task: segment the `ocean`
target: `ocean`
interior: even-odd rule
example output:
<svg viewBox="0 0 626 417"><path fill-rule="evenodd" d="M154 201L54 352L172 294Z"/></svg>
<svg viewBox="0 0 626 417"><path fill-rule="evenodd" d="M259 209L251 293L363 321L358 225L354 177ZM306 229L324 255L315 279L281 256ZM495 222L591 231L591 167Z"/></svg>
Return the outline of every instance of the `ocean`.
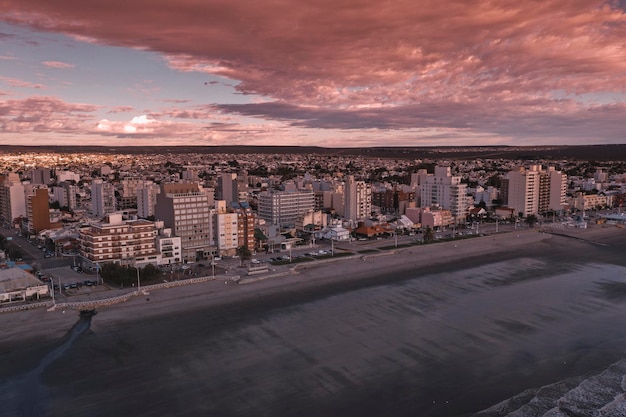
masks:
<svg viewBox="0 0 626 417"><path fill-rule="evenodd" d="M28 408L24 408L24 379L32 370L0 379L0 416L269 416L274 417L301 416L405 416L438 417L469 416L519 392L602 369L623 358L626 346L626 266L606 261L621 258L621 246L608 249L594 247L586 254L573 256L565 250L491 262L487 259L438 272L414 270L404 279L393 279L358 288L272 302L257 301L218 309L207 309L148 320L139 320L103 331L85 332L41 371ZM93 317L93 329L100 315Z"/></svg>

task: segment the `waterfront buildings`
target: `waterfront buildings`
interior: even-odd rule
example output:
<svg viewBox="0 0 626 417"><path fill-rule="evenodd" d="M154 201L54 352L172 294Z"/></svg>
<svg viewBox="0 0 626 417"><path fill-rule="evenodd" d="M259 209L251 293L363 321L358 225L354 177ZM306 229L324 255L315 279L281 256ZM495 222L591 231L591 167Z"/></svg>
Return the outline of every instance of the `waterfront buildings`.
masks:
<svg viewBox="0 0 626 417"><path fill-rule="evenodd" d="M314 210L315 204L314 191L295 191L291 192L283 191L267 191L260 194L258 200L258 216L270 224L279 226L281 228L295 227L297 221L306 213Z"/></svg>
<svg viewBox="0 0 626 417"><path fill-rule="evenodd" d="M227 212L226 202L222 200L217 200L215 204L216 205L213 224L215 237L215 241L217 248L219 254L223 256L230 256L235 255L240 242L238 223L238 214L234 212Z"/></svg>
<svg viewBox="0 0 626 417"><path fill-rule="evenodd" d="M533 165L528 168L521 167L506 174L502 181L502 199L504 205L511 208L517 213L522 213L523 216L536 215L546 212L550 210L557 211L563 210L566 204L565 197L567 189L567 176L551 167L547 170L542 170L541 166L537 165Z"/></svg>
<svg viewBox="0 0 626 417"><path fill-rule="evenodd" d="M421 207L427 207L438 206L451 212L453 218L458 222L463 222L467 215L468 206L467 201L467 185L461 182L461 176L452 176L450 167L444 166L436 166L432 175L422 171L419 178L421 202L420 203Z"/></svg>
<svg viewBox="0 0 626 417"><path fill-rule="evenodd" d="M163 221L166 228L171 228L173 234L181 238L183 260L192 262L210 257L215 248L212 244L212 231L213 233L210 198L209 194L204 192L197 183L171 183L162 185L160 192L157 196L157 201L155 207L155 219Z"/></svg>
<svg viewBox="0 0 626 417"><path fill-rule="evenodd" d="M371 185L363 181L356 180L354 176L350 175L345 182L344 195L344 206L343 215L344 219L354 224L358 221L367 218L371 215L372 207L372 192Z"/></svg>
<svg viewBox="0 0 626 417"><path fill-rule="evenodd" d="M124 265L133 265L144 266L150 263L156 265L160 264L160 257L157 251L155 241L157 230L154 222L141 219L129 220L123 220L122 213L111 213L102 221L81 229L79 234L80 250L80 255L87 267L93 267L97 264L115 262Z"/></svg>

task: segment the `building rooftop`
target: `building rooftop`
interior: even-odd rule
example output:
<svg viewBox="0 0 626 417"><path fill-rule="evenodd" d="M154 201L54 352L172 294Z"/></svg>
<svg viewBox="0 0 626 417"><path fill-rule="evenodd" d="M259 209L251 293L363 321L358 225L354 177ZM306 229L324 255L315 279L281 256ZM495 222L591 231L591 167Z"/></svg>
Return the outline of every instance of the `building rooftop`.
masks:
<svg viewBox="0 0 626 417"><path fill-rule="evenodd" d="M43 284L38 279L31 274L20 268L10 268L6 269L0 269L0 293L15 291Z"/></svg>

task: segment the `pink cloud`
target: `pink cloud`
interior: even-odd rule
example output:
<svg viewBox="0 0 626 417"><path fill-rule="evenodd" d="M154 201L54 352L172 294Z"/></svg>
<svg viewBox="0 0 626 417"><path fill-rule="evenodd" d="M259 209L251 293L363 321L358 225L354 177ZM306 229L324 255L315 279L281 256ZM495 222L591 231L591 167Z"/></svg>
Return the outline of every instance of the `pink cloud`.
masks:
<svg viewBox="0 0 626 417"><path fill-rule="evenodd" d="M153 1L147 10L142 3L114 0L85 7L79 0L29 0L4 0L0 5L0 13L6 21L31 25L42 30L63 32L78 39L161 52L170 67L179 71L205 72L236 80L239 93L260 95L270 101L241 106L217 106L218 111L275 120L297 127L351 129L361 128L406 129L423 127L481 129L489 133L513 135L503 124L507 123L535 135L534 128L553 129L548 117L570 121L589 129L593 123L583 123L575 118L604 117L611 123L616 123L606 112L597 112L583 96L609 92L626 94L626 14L613 2L601 0L530 0L516 3L487 1L465 2L436 0L384 2L369 0L355 2L305 1L291 5L281 0L271 0L249 4L211 0ZM170 117L193 120L202 116L197 110L183 109ZM154 87L143 83L132 87L140 94L154 94ZM544 124L523 129L517 118ZM572 131L561 126L564 135Z"/></svg>
<svg viewBox="0 0 626 417"><path fill-rule="evenodd" d="M7 77L0 76L0 82L3 82L13 87L22 87L40 89L45 87L42 84L34 83L18 79Z"/></svg>
<svg viewBox="0 0 626 417"><path fill-rule="evenodd" d="M86 124L93 118L93 114L99 107L87 104L67 103L54 97L34 96L26 99L11 99L0 102L0 133L52 132L73 132L78 133L84 130Z"/></svg>
<svg viewBox="0 0 626 417"><path fill-rule="evenodd" d="M134 108L130 106L117 106L112 108L107 112L110 114L121 113L125 113L134 111Z"/></svg>
<svg viewBox="0 0 626 417"><path fill-rule="evenodd" d="M63 62L55 61L43 61L42 64L47 67L51 68L60 69L70 69L75 67L75 65Z"/></svg>

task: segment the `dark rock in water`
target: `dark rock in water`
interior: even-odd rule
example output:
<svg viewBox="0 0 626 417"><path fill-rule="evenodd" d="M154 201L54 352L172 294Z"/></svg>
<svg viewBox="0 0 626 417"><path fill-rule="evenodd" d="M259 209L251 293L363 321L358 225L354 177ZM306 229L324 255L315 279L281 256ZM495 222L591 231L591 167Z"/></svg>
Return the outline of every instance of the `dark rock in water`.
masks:
<svg viewBox="0 0 626 417"><path fill-rule="evenodd" d="M81 318L90 318L97 314L97 311L94 309L83 309L82 311L81 309L79 314Z"/></svg>

